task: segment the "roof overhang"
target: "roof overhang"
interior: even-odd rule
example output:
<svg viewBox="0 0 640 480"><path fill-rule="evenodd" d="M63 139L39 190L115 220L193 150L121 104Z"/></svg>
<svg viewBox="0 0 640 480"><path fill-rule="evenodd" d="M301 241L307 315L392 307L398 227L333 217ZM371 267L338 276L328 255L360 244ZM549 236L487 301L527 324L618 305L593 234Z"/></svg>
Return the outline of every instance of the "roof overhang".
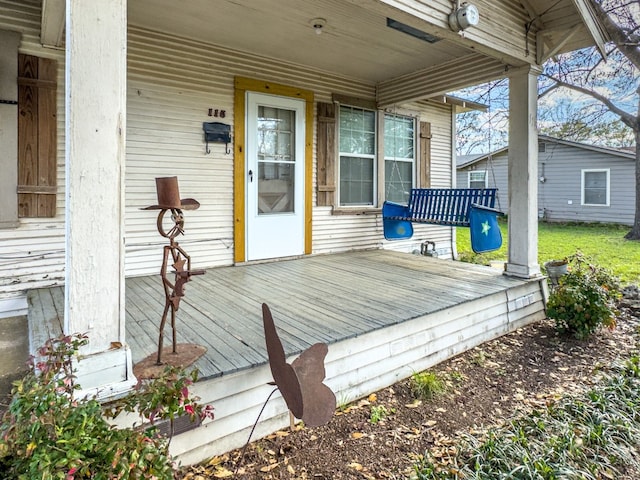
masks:
<svg viewBox="0 0 640 480"><path fill-rule="evenodd" d="M65 0L43 0L42 4L41 23L41 41L42 45L50 47L61 47L64 43L65 21Z"/></svg>
<svg viewBox="0 0 640 480"><path fill-rule="evenodd" d="M572 0L575 7L581 17L583 22L595 44L604 58L606 56L605 44L611 40L606 30L599 19L593 6L590 0Z"/></svg>

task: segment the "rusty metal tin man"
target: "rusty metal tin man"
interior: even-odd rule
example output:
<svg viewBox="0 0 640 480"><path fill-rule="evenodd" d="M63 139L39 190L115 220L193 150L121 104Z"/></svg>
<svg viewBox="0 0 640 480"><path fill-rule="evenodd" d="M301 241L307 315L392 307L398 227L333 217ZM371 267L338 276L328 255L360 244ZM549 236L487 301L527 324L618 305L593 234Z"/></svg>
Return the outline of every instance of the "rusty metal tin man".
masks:
<svg viewBox="0 0 640 480"><path fill-rule="evenodd" d="M162 354L164 338L164 330L169 310L171 311L171 318L173 353L177 353L175 315L179 308L180 300L185 294L185 284L191 280L191 276L204 274L205 270L191 270L191 258L175 239L179 235L184 234L184 217L183 210L197 210L201 204L192 198L180 199L177 176L155 178L158 204L147 207L142 210L160 210L157 221L157 227L160 234L169 239L169 245L163 248L163 261L161 269L161 276L165 294L165 305L160 325L157 358L156 365L162 364ZM170 211L173 224L169 230L165 230L164 224L165 214ZM168 277L167 272L169 257L172 261L173 273L173 281Z"/></svg>

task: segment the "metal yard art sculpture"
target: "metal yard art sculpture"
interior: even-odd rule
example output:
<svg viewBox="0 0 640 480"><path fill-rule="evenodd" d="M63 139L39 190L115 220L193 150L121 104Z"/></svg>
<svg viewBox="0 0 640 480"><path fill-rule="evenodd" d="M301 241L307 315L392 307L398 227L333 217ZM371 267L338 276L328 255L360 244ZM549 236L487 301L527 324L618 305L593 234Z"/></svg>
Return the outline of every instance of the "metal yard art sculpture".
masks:
<svg viewBox="0 0 640 480"><path fill-rule="evenodd" d="M267 304L262 303L262 308L265 337L270 367L274 380L293 416L304 421L305 425L312 427L326 424L331 418L335 410L336 398L332 390L323 383L325 376L324 360L328 352L328 346L323 343L316 343L304 351L290 364L286 363L284 349L277 333L271 312Z"/></svg>
<svg viewBox="0 0 640 480"><path fill-rule="evenodd" d="M274 381L268 384L277 386L267 398L255 421L240 455L235 472L238 472L244 458L244 454L263 411L272 395L279 390L290 412L293 428L293 417L300 419L309 427L321 426L329 422L335 412L336 398L332 390L323 383L325 376L324 360L328 352L328 346L323 343L316 343L301 353L291 364L287 364L284 350L276 329L272 314L268 305L263 302L262 309L265 338L270 368Z"/></svg>
<svg viewBox="0 0 640 480"><path fill-rule="evenodd" d="M158 204L144 208L144 210L160 210L157 221L157 227L160 234L164 237L169 239L169 244L163 248L163 260L161 270L161 275L165 296L165 304L160 325L156 365L161 365L164 339L164 331L169 310L171 314L172 342L172 353L177 354L178 348L176 337L176 316L181 300L185 294L185 285L193 275L203 275L205 270L191 270L191 258L175 239L179 235L184 234L184 217L183 210L197 210L201 204L192 198L180 199L177 177L163 177L155 179L158 200ZM186 364L193 362L205 351L200 347L186 357L198 355L196 358L189 358L190 362L185 361L181 363ZM173 224L167 231L164 226L165 214L170 211ZM173 270L173 279L169 278L171 274L167 272L169 259L171 259Z"/></svg>

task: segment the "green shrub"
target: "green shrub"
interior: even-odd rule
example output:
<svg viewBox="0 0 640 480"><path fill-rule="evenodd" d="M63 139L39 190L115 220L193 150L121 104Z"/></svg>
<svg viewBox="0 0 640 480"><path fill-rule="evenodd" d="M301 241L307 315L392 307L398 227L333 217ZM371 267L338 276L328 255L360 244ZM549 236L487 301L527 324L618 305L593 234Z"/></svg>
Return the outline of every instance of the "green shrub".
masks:
<svg viewBox="0 0 640 480"><path fill-rule="evenodd" d="M563 333L569 333L580 339L585 339L596 331L599 327L604 326L611 328L615 327L615 317L616 313L615 302L620 296L620 286L617 278L606 269L595 264L579 252L568 258L569 264L569 272L560 278L557 286L552 288L547 305L547 316L555 320L557 329Z"/></svg>
<svg viewBox="0 0 640 480"><path fill-rule="evenodd" d="M0 427L0 470L5 478L20 480L133 479L174 479L174 467L168 452L169 439L158 434L154 424L155 419L173 418L176 414L185 411L212 418L211 406L203 407L196 403L197 398L190 398L186 388L193 378L171 371L169 381L178 383L179 391L164 377L147 385L143 384L112 412L130 409L133 404L140 405L139 412L150 420L149 428L118 429L110 425L105 418L102 405L94 398L77 399L73 393L81 388L75 381L72 368L72 359L88 341L85 335L73 335L50 340L38 351L41 361L32 360L27 376L15 383L11 404L4 415ZM163 381L166 388L157 382Z"/></svg>
<svg viewBox="0 0 640 480"><path fill-rule="evenodd" d="M442 393L446 390L445 384L437 373L426 371L421 372L417 372L412 375L409 381L411 389L416 398L428 400Z"/></svg>

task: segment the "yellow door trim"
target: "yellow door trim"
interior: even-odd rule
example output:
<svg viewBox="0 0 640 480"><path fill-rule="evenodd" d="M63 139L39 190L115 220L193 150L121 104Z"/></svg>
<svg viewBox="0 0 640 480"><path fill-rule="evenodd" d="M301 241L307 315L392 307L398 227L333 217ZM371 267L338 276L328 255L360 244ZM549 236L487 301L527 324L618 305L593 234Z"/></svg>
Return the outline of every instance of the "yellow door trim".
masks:
<svg viewBox="0 0 640 480"><path fill-rule="evenodd" d="M235 76L234 85L234 219L234 262L238 263L246 261L245 229L246 225L245 211L246 191L245 153L246 111L246 91L271 94L280 96L297 98L305 101L305 177L304 200L304 222L305 228L304 237L304 254L310 254L312 250L312 217L313 141L314 95L311 91L265 81Z"/></svg>

